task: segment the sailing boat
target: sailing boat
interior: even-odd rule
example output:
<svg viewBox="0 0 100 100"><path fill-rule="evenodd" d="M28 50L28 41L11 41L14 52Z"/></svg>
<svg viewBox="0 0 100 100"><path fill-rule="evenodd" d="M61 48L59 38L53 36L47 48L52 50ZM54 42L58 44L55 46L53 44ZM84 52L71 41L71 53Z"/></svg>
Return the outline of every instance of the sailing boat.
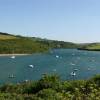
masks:
<svg viewBox="0 0 100 100"><path fill-rule="evenodd" d="M74 72L69 73L72 75L70 76L75 76L77 74Z"/></svg>
<svg viewBox="0 0 100 100"><path fill-rule="evenodd" d="M34 68L34 65L29 65L30 68Z"/></svg>
<svg viewBox="0 0 100 100"><path fill-rule="evenodd" d="M15 59L14 52L13 50L13 55L9 58Z"/></svg>
<svg viewBox="0 0 100 100"><path fill-rule="evenodd" d="M57 56L56 54L56 58L59 58L58 54Z"/></svg>
<svg viewBox="0 0 100 100"><path fill-rule="evenodd" d="M15 58L14 54L13 56L11 56L12 59L16 59Z"/></svg>
<svg viewBox="0 0 100 100"><path fill-rule="evenodd" d="M7 77L11 78L15 78L16 77L12 74Z"/></svg>

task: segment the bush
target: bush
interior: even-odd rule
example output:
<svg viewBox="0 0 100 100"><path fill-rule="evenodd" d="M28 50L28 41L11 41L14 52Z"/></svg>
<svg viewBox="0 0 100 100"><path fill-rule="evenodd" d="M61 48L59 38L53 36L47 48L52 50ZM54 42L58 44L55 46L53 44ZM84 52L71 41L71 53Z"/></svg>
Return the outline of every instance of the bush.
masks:
<svg viewBox="0 0 100 100"><path fill-rule="evenodd" d="M59 78L59 76L55 75L56 74L49 76L51 75L44 74L42 78L40 79L38 83L40 85L38 85L41 89L45 88L43 89L50 88L55 88L60 81Z"/></svg>
<svg viewBox="0 0 100 100"><path fill-rule="evenodd" d="M89 80L83 80L67 81L61 81L57 75L46 75L46 74L38 81L31 81L18 84L7 84L0 87L0 100L100 100L100 83L99 85L100 79L100 75L98 75Z"/></svg>

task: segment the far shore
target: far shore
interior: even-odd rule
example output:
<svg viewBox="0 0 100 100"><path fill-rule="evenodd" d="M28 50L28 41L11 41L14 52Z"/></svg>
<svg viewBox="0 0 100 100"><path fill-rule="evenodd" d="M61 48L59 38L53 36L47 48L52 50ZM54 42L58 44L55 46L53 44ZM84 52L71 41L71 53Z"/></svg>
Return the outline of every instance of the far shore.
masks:
<svg viewBox="0 0 100 100"><path fill-rule="evenodd" d="M29 55L31 54L0 54L0 56L20 56Z"/></svg>

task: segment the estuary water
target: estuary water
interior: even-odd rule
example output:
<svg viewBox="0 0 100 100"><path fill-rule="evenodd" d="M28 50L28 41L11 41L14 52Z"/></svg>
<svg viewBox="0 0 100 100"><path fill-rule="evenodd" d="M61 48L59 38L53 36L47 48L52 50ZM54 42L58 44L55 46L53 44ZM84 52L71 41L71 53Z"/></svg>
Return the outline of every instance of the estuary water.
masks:
<svg viewBox="0 0 100 100"><path fill-rule="evenodd" d="M54 49L47 53L41 53L29 55L21 56L16 56L13 60L10 56L6 56L0 57L0 84L12 82L17 83L17 82L21 82L27 80L37 80L41 78L42 74L46 74L44 73L51 74L58 74L61 78L61 79L65 80L80 79L87 79L95 75L100 73L100 52L92 51L85 51L74 49ZM71 75L71 72L75 72L76 75L74 76Z"/></svg>

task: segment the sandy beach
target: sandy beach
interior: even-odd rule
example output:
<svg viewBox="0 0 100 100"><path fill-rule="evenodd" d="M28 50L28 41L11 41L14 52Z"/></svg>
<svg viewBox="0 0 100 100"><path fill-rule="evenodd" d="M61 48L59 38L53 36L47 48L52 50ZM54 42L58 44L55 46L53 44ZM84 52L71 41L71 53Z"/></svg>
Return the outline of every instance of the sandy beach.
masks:
<svg viewBox="0 0 100 100"><path fill-rule="evenodd" d="M14 56L12 55L16 56L20 56L29 55L31 54L0 54L0 56Z"/></svg>

